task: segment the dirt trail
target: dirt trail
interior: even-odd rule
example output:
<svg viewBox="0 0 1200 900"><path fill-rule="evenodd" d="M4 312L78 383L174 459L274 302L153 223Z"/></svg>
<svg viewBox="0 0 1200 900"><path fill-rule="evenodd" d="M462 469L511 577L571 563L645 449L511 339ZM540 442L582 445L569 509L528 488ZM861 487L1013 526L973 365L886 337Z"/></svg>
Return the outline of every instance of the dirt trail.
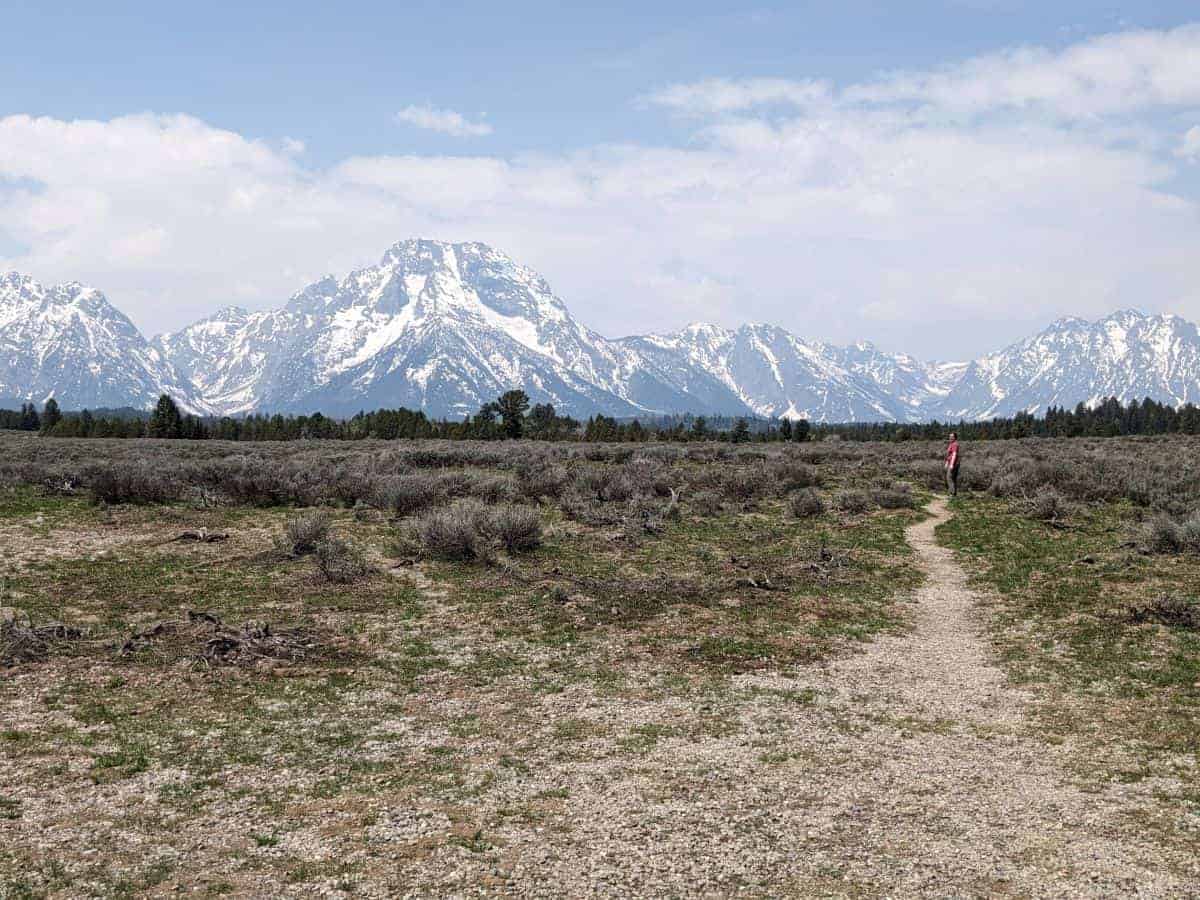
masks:
<svg viewBox="0 0 1200 900"><path fill-rule="evenodd" d="M1098 792L1075 785L1064 765L1069 749L1052 747L1029 732L1024 709L1030 698L1006 683L982 631L980 601L951 552L935 543L934 528L949 518L944 500L931 505L932 517L909 528L906 535L928 577L916 594L912 630L905 635L878 639L863 653L831 664L819 686L878 721L908 722L913 738L881 743L879 729L836 744L859 764L851 782L814 776L833 797L851 801L858 827L842 848L852 851L844 863L866 883L889 888L889 893L945 895L1011 893L1023 896L1200 895L1194 861L1167 858L1162 847L1145 838L1130 814L1152 802L1144 786L1111 785Z"/></svg>

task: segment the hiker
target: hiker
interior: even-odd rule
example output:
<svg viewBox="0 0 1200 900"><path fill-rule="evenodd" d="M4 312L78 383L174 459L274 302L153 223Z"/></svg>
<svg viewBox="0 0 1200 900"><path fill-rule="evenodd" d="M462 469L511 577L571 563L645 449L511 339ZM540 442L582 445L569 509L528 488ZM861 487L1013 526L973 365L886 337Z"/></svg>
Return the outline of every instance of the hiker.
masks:
<svg viewBox="0 0 1200 900"><path fill-rule="evenodd" d="M951 432L945 455L944 465L946 474L946 481L950 497L957 496L960 459L958 440L956 432Z"/></svg>

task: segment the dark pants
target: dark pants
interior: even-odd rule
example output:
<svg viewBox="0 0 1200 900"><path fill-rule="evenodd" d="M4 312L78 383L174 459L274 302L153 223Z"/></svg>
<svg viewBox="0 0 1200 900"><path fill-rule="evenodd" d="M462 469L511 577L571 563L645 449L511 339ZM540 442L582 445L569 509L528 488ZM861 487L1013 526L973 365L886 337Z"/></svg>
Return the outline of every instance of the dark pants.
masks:
<svg viewBox="0 0 1200 900"><path fill-rule="evenodd" d="M946 480L947 486L950 496L956 496L958 488L959 468L957 464L956 466L946 468Z"/></svg>

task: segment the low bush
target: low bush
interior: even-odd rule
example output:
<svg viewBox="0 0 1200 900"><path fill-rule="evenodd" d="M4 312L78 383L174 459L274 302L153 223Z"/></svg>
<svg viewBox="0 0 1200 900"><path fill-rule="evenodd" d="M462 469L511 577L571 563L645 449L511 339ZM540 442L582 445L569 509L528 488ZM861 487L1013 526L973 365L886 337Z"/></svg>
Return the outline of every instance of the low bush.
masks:
<svg viewBox="0 0 1200 900"><path fill-rule="evenodd" d="M298 557L314 553L320 543L328 537L330 525L329 515L323 511L313 511L289 518L285 525L284 532L279 541L279 548L289 556Z"/></svg>
<svg viewBox="0 0 1200 900"><path fill-rule="evenodd" d="M727 498L740 501L751 501L769 494L773 492L774 483L771 473L766 467L759 465L753 465L735 469L726 476L723 485L723 492Z"/></svg>
<svg viewBox="0 0 1200 900"><path fill-rule="evenodd" d="M421 546L435 555L452 560L490 559L495 546L499 545L511 554L530 552L540 546L542 541L542 528L540 518L535 509L507 504L492 509L475 500L459 500L447 508L430 510L417 521L416 533Z"/></svg>
<svg viewBox="0 0 1200 900"><path fill-rule="evenodd" d="M528 507L506 505L492 509L484 521L487 529L491 536L495 537L508 553L513 554L529 552L539 547L542 542L542 528L540 516L536 510Z"/></svg>
<svg viewBox="0 0 1200 900"><path fill-rule="evenodd" d="M562 496L571 480L570 472L563 466L552 465L528 468L518 472L518 483L521 493L530 500L539 500L543 498L557 499Z"/></svg>
<svg viewBox="0 0 1200 900"><path fill-rule="evenodd" d="M488 557L489 540L485 529L480 529L480 522L487 514L486 508L476 501L462 500L446 508L431 510L421 516L417 523L417 535L422 546L434 555L451 560L470 560Z"/></svg>
<svg viewBox="0 0 1200 900"><path fill-rule="evenodd" d="M839 511L852 514L860 514L868 512L872 507L871 499L866 493L860 490L845 490L838 493L834 499L834 505Z"/></svg>
<svg viewBox="0 0 1200 900"><path fill-rule="evenodd" d="M1147 553L1160 554L1179 553L1183 548L1183 543L1180 526L1166 514L1158 514L1143 522L1138 530L1136 543L1141 550Z"/></svg>
<svg viewBox="0 0 1200 900"><path fill-rule="evenodd" d="M1187 552L1200 555L1200 512L1197 512L1179 526L1179 538L1182 549Z"/></svg>
<svg viewBox="0 0 1200 900"><path fill-rule="evenodd" d="M1069 511L1067 502L1062 495L1056 489L1048 487L1042 489L1032 498L1025 503L1025 513L1028 517L1039 521L1052 522L1057 522L1066 518Z"/></svg>
<svg viewBox="0 0 1200 900"><path fill-rule="evenodd" d="M496 504L511 501L518 497L519 491L517 483L513 478L506 475L500 475L479 478L472 483L468 491L469 495L489 504Z"/></svg>
<svg viewBox="0 0 1200 900"><path fill-rule="evenodd" d="M368 574L369 568L362 553L339 537L327 534L316 543L314 551L319 571L330 582L343 584L352 582Z"/></svg>
<svg viewBox="0 0 1200 900"><path fill-rule="evenodd" d="M916 500L911 493L911 489L908 484L898 483L889 487L877 488L871 492L871 499L874 504L884 509L916 508L917 504Z"/></svg>
<svg viewBox="0 0 1200 900"><path fill-rule="evenodd" d="M94 468L85 475L93 503L127 503L143 504L172 502L183 495L182 485L169 474L165 473L148 463L125 463Z"/></svg>
<svg viewBox="0 0 1200 900"><path fill-rule="evenodd" d="M819 472L814 466L794 460L784 460L777 463L770 468L770 473L777 489L784 494L804 488L813 487L820 484Z"/></svg>
<svg viewBox="0 0 1200 900"><path fill-rule="evenodd" d="M436 476L423 474L394 476L381 482L373 492L372 501L377 507L388 511L398 518L414 515L438 504L443 498L443 488Z"/></svg>
<svg viewBox="0 0 1200 900"><path fill-rule="evenodd" d="M1136 543L1143 552L1159 554L1193 553L1200 554L1200 513L1194 514L1181 524L1177 522L1165 513L1158 513L1141 524L1136 537Z"/></svg>
<svg viewBox="0 0 1200 900"><path fill-rule="evenodd" d="M689 506L696 515L707 518L720 515L723 509L722 499L716 493L709 491L699 491L690 498Z"/></svg>
<svg viewBox="0 0 1200 900"><path fill-rule="evenodd" d="M790 495L788 503L788 508L791 515L796 518L809 518L821 515L825 512L826 506L819 492L812 488L807 488Z"/></svg>

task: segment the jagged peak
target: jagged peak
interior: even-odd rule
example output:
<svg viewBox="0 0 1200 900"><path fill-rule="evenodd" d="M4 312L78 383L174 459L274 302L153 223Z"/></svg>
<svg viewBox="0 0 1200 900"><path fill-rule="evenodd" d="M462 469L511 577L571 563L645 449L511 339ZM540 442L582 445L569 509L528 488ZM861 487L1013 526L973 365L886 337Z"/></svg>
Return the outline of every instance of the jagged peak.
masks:
<svg viewBox="0 0 1200 900"><path fill-rule="evenodd" d="M385 251L379 263L379 267L390 267L426 255L442 258L450 257L456 261L459 256L479 255L500 261L512 263L511 257L485 243L476 241L452 242L434 239L417 237L397 241Z"/></svg>
<svg viewBox="0 0 1200 900"><path fill-rule="evenodd" d="M1139 320L1147 319L1153 317L1148 314L1138 309L1130 307L1130 308L1119 309L1109 314L1099 321L1128 320L1128 319Z"/></svg>

